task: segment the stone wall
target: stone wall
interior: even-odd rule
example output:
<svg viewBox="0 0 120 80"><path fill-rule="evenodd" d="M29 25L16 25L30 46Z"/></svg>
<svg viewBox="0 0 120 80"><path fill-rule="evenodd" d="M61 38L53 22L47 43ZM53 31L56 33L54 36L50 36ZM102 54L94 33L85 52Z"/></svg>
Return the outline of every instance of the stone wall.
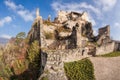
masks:
<svg viewBox="0 0 120 80"><path fill-rule="evenodd" d="M98 44L100 45L108 43L111 41L110 36L110 26L108 24L107 26L100 28L99 29L99 33L97 37L98 38L97 43Z"/></svg>
<svg viewBox="0 0 120 80"><path fill-rule="evenodd" d="M69 19L67 17L66 15L69 13L65 11L59 11L58 14L58 21L61 23Z"/></svg>
<svg viewBox="0 0 120 80"><path fill-rule="evenodd" d="M90 57L91 56L87 54L87 50L85 50L83 57L82 54L82 50L85 48L78 48L76 49L59 50L43 50L43 52L45 52L47 56L45 59L45 56L41 56L43 57L41 58L43 61L42 60L43 64L42 64L44 67L43 73L39 79L40 80L42 79L40 78L47 77L48 79L49 80L68 80L65 74L64 69L64 62L71 62L79 60L86 57ZM117 48L117 44L116 46L115 42L110 42L112 43L107 43L107 44L100 46L102 47L97 47L96 50L96 55L100 55L112 52L115 50L115 45Z"/></svg>
<svg viewBox="0 0 120 80"><path fill-rule="evenodd" d="M63 51L59 50L47 50L42 52L46 52L47 53L47 57L47 61L45 66L44 71L39 80L43 77L45 77L45 75L48 79L49 80L67 80L66 75L65 77L64 66L64 62L70 62L79 60L85 57L88 57L87 53L85 52L83 56L82 55L82 49L78 48L80 49L75 49L61 50ZM45 59L46 60L45 58L42 59Z"/></svg>
<svg viewBox="0 0 120 80"><path fill-rule="evenodd" d="M115 42L115 51L120 51L120 42Z"/></svg>
<svg viewBox="0 0 120 80"><path fill-rule="evenodd" d="M110 26L108 25L104 26L106 27L99 28L99 35L103 35L110 36Z"/></svg>
<svg viewBox="0 0 120 80"><path fill-rule="evenodd" d="M100 55L109 53L114 51L115 49L115 42L113 42L105 44L100 47L97 47L96 51L96 55Z"/></svg>

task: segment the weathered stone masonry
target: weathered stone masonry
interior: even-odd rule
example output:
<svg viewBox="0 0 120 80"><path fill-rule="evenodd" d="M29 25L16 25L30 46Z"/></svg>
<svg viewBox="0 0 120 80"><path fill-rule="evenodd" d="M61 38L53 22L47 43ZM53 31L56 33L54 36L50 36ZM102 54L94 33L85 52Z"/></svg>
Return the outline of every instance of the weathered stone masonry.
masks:
<svg viewBox="0 0 120 80"><path fill-rule="evenodd" d="M47 21L42 19L42 18L39 14L39 9L37 9L36 16L36 18L32 26L32 28L28 34L28 38L30 43L31 43L35 40L39 41L41 50L41 66L40 70L42 74L43 73L40 78L45 77L47 76L49 80L67 80L64 70L64 62L69 62L78 60L84 57L89 57L88 53L92 53L94 52L98 55L104 54L118 50L120 50L120 42L118 41L114 41L110 39L110 26L108 25L104 27L99 29L99 32L97 36L94 36L91 22L88 21L87 13L86 12L80 13L74 12L70 12L60 11L58 14L58 15L53 22L50 21L50 17L49 16ZM47 32L47 36L50 37L50 33L54 34L54 39L46 39L45 32ZM61 28L65 30L64 31L60 31L57 29L61 29ZM82 54L83 50L85 50L85 52L84 52L82 57ZM69 29L71 31L66 31ZM95 48L95 52L94 50Z"/></svg>
<svg viewBox="0 0 120 80"><path fill-rule="evenodd" d="M88 56L86 52L83 57L82 54L80 53L82 53L82 49L81 49L77 48L79 49L75 49L61 50L63 51L59 50L55 51L57 50L47 50L42 52L46 52L47 54L47 61L45 67L44 72L41 78L44 76L44 77L47 76L49 80L67 80L67 79L64 72L64 67L63 69L64 65L64 62L69 62L76 61L83 58L84 57L87 57ZM46 58L44 56L41 58Z"/></svg>

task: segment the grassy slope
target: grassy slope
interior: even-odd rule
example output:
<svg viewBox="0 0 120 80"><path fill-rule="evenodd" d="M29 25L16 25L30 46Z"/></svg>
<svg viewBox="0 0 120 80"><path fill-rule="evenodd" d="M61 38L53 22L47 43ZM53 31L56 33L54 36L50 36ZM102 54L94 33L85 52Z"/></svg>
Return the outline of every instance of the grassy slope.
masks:
<svg viewBox="0 0 120 80"><path fill-rule="evenodd" d="M66 63L64 65L65 72L67 77L68 77L68 80L95 80L94 73L94 69L92 64L90 60L86 58L78 61L77 61Z"/></svg>
<svg viewBox="0 0 120 80"><path fill-rule="evenodd" d="M116 51L118 52L114 52L102 55L98 55L101 57L115 57L120 56L120 51Z"/></svg>

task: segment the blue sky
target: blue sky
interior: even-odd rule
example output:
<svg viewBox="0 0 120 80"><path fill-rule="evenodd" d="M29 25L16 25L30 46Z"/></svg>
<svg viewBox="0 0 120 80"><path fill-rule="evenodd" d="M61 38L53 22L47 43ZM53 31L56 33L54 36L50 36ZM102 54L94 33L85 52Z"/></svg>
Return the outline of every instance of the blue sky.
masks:
<svg viewBox="0 0 120 80"><path fill-rule="evenodd" d="M98 34L97 33L98 28L103 27L108 24L111 26L111 37L116 40L120 40L120 20L120 0L0 0L0 37L9 38L16 35L17 33L21 32L25 32L27 33L30 29L33 22L35 18L35 14L36 8L39 8L40 10L40 15L44 18L42 19L47 19L48 15L50 14L53 20L56 15L57 15L57 11L61 10L72 11L82 12L84 11L88 12L89 18L89 19L92 23L93 24L94 34Z"/></svg>

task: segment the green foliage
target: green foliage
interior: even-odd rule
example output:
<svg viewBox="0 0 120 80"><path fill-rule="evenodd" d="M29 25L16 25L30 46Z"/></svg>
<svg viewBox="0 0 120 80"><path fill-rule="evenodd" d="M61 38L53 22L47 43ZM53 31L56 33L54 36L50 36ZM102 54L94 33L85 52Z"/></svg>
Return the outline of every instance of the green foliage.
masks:
<svg viewBox="0 0 120 80"><path fill-rule="evenodd" d="M34 41L30 46L28 50L28 56L29 66L29 70L32 72L29 74L33 73L31 74L35 77L33 77L34 79L32 80L37 80L38 76L39 78L40 70L40 66L41 68L40 63L41 65L40 61L41 57L40 56L40 51L39 42L38 41Z"/></svg>
<svg viewBox="0 0 120 80"><path fill-rule="evenodd" d="M16 74L19 74L25 71L28 67L28 61L26 59L23 63L21 60L17 60L15 61L15 65L14 69Z"/></svg>
<svg viewBox="0 0 120 80"><path fill-rule="evenodd" d="M30 62L33 62L38 55L39 53L39 45L38 41L34 41L30 47L28 51L28 57Z"/></svg>
<svg viewBox="0 0 120 80"><path fill-rule="evenodd" d="M114 52L102 55L98 55L98 57L115 57L120 56L120 51L115 51L117 52Z"/></svg>
<svg viewBox="0 0 120 80"><path fill-rule="evenodd" d="M10 67L9 66L4 64L5 63L0 62L0 78L3 78L3 80L9 80L10 76L14 75L13 74L13 73Z"/></svg>
<svg viewBox="0 0 120 80"><path fill-rule="evenodd" d="M48 39L54 39L54 34L50 32L44 32L45 38Z"/></svg>
<svg viewBox="0 0 120 80"><path fill-rule="evenodd" d="M24 62L19 61L21 60L16 60L13 67L11 67L7 65L5 65L5 64L1 62L0 67L0 78L3 78L3 80L10 80L12 75L13 76L20 74L25 71L28 67L28 61L27 60ZM15 77L12 77L12 80L19 80Z"/></svg>
<svg viewBox="0 0 120 80"><path fill-rule="evenodd" d="M66 63L64 65L65 72L67 77L68 77L68 80L95 80L94 73L94 69L92 64L90 60L86 58L78 61Z"/></svg>
<svg viewBox="0 0 120 80"><path fill-rule="evenodd" d="M4 55L0 56L0 62L1 60L0 65L0 80L2 78L4 80L17 80L16 77L16 75L22 74L28 67L28 64L27 59L24 59L26 53L27 45L24 41L24 39L20 39L21 40L19 44L16 45L16 38L15 40L13 43L8 43L10 44L5 46L8 46L3 50L3 54ZM13 57L14 59L15 60L12 59ZM22 48L21 46L22 43ZM17 38L18 39L20 38Z"/></svg>
<svg viewBox="0 0 120 80"><path fill-rule="evenodd" d="M21 32L17 34L16 37L16 38L20 38L24 39L26 35L25 32Z"/></svg>
<svg viewBox="0 0 120 80"><path fill-rule="evenodd" d="M28 58L30 63L32 67L32 68L37 69L41 68L39 67L40 65L40 50L39 52L40 48L39 50L40 46L39 48L39 42L38 41L34 41L28 50Z"/></svg>
<svg viewBox="0 0 120 80"><path fill-rule="evenodd" d="M17 34L16 37L15 43L16 42L15 44L18 45L24 40L26 36L25 32L21 32Z"/></svg>

